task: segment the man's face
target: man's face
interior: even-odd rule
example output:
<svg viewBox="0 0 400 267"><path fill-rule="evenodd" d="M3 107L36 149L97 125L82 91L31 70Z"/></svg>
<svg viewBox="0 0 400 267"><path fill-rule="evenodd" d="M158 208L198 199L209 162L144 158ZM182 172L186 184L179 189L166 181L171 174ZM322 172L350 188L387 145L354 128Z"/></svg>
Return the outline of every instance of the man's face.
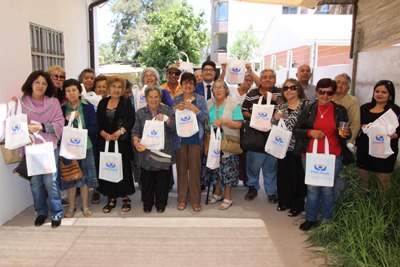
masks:
<svg viewBox="0 0 400 267"><path fill-rule="evenodd" d="M213 66L209 65L205 65L203 69L202 70L203 81L210 83L215 79L216 71Z"/></svg>
<svg viewBox="0 0 400 267"><path fill-rule="evenodd" d="M298 69L296 75L297 78L300 83L304 84L308 83L310 79L312 74L311 71L310 67L307 65L301 65Z"/></svg>

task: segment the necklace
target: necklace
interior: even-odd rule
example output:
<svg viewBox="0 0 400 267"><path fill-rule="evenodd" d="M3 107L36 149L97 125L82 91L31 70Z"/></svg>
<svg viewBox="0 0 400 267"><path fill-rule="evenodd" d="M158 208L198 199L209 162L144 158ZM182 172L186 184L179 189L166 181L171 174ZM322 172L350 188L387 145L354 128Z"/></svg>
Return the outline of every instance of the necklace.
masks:
<svg viewBox="0 0 400 267"><path fill-rule="evenodd" d="M320 117L321 119L325 117L323 116L328 112L331 107L331 105L325 110L326 111L322 113L318 104L318 110L320 114Z"/></svg>

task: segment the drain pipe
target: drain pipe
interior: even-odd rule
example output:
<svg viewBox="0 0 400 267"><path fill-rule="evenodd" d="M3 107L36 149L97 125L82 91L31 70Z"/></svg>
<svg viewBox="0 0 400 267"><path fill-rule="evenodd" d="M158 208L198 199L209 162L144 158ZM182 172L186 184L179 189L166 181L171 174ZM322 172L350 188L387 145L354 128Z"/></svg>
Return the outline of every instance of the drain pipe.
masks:
<svg viewBox="0 0 400 267"><path fill-rule="evenodd" d="M106 2L108 2L108 0L98 0L91 3L88 8L89 18L89 39L90 59L90 68L95 69L95 50L94 31L94 17L93 13L94 7L98 6Z"/></svg>

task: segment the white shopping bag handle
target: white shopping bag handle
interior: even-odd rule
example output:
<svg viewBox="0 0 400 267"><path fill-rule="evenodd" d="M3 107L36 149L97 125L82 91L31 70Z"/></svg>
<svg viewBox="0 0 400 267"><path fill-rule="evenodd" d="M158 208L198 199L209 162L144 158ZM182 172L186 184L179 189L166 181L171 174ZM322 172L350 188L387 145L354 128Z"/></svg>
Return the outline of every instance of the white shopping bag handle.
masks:
<svg viewBox="0 0 400 267"><path fill-rule="evenodd" d="M42 141L42 143L48 142L37 132L30 134L31 139L32 141L32 145L35 145L36 144L35 139L38 139Z"/></svg>
<svg viewBox="0 0 400 267"><path fill-rule="evenodd" d="M278 127L282 127L283 129L287 130L287 127L285 123L283 118L281 118L278 123Z"/></svg>
<svg viewBox="0 0 400 267"><path fill-rule="evenodd" d="M313 148L312 152L313 154L317 154L318 140L319 139L314 139L313 144ZM324 148L325 152L324 154L329 154L329 146L328 139L329 138L325 137L325 144Z"/></svg>
<svg viewBox="0 0 400 267"><path fill-rule="evenodd" d="M75 117L76 111L72 111L70 114L70 119L68 123L68 127L69 127L73 128L73 124L72 126L74 120L75 120ZM81 116L79 116L78 119L78 129L81 129L79 130L83 129L82 120L81 121ZM71 119L72 117L73 119Z"/></svg>
<svg viewBox="0 0 400 267"><path fill-rule="evenodd" d="M216 134L213 128L210 131L210 136L211 140L221 140L221 132L220 127L217 127Z"/></svg>
<svg viewBox="0 0 400 267"><path fill-rule="evenodd" d="M118 145L118 141L114 141L115 143L114 153L119 153ZM105 146L105 150L103 151L108 152L109 152L109 141L106 141Z"/></svg>
<svg viewBox="0 0 400 267"><path fill-rule="evenodd" d="M17 100L18 101L11 100L8 104L8 108L7 117L14 115L17 115L22 113L22 106L21 101L18 97Z"/></svg>
<svg viewBox="0 0 400 267"><path fill-rule="evenodd" d="M271 103L272 97L272 93L271 93L267 91L267 100L266 105L270 105ZM262 95L259 99L258 104L261 105L262 105L262 101L263 97Z"/></svg>

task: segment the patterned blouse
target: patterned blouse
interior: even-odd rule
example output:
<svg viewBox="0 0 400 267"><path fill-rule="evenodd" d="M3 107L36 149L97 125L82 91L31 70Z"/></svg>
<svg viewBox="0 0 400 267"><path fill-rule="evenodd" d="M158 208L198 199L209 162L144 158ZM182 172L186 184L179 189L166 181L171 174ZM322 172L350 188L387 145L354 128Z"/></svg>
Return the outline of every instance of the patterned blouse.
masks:
<svg viewBox="0 0 400 267"><path fill-rule="evenodd" d="M288 130L293 132L293 129L301 112L304 108L310 101L306 99L300 99L300 101L298 107L294 110L288 108L288 104L287 102L279 105L278 108L279 111L282 112L284 121ZM290 141L288 151L293 151L295 146L295 138L293 134L292 137Z"/></svg>

